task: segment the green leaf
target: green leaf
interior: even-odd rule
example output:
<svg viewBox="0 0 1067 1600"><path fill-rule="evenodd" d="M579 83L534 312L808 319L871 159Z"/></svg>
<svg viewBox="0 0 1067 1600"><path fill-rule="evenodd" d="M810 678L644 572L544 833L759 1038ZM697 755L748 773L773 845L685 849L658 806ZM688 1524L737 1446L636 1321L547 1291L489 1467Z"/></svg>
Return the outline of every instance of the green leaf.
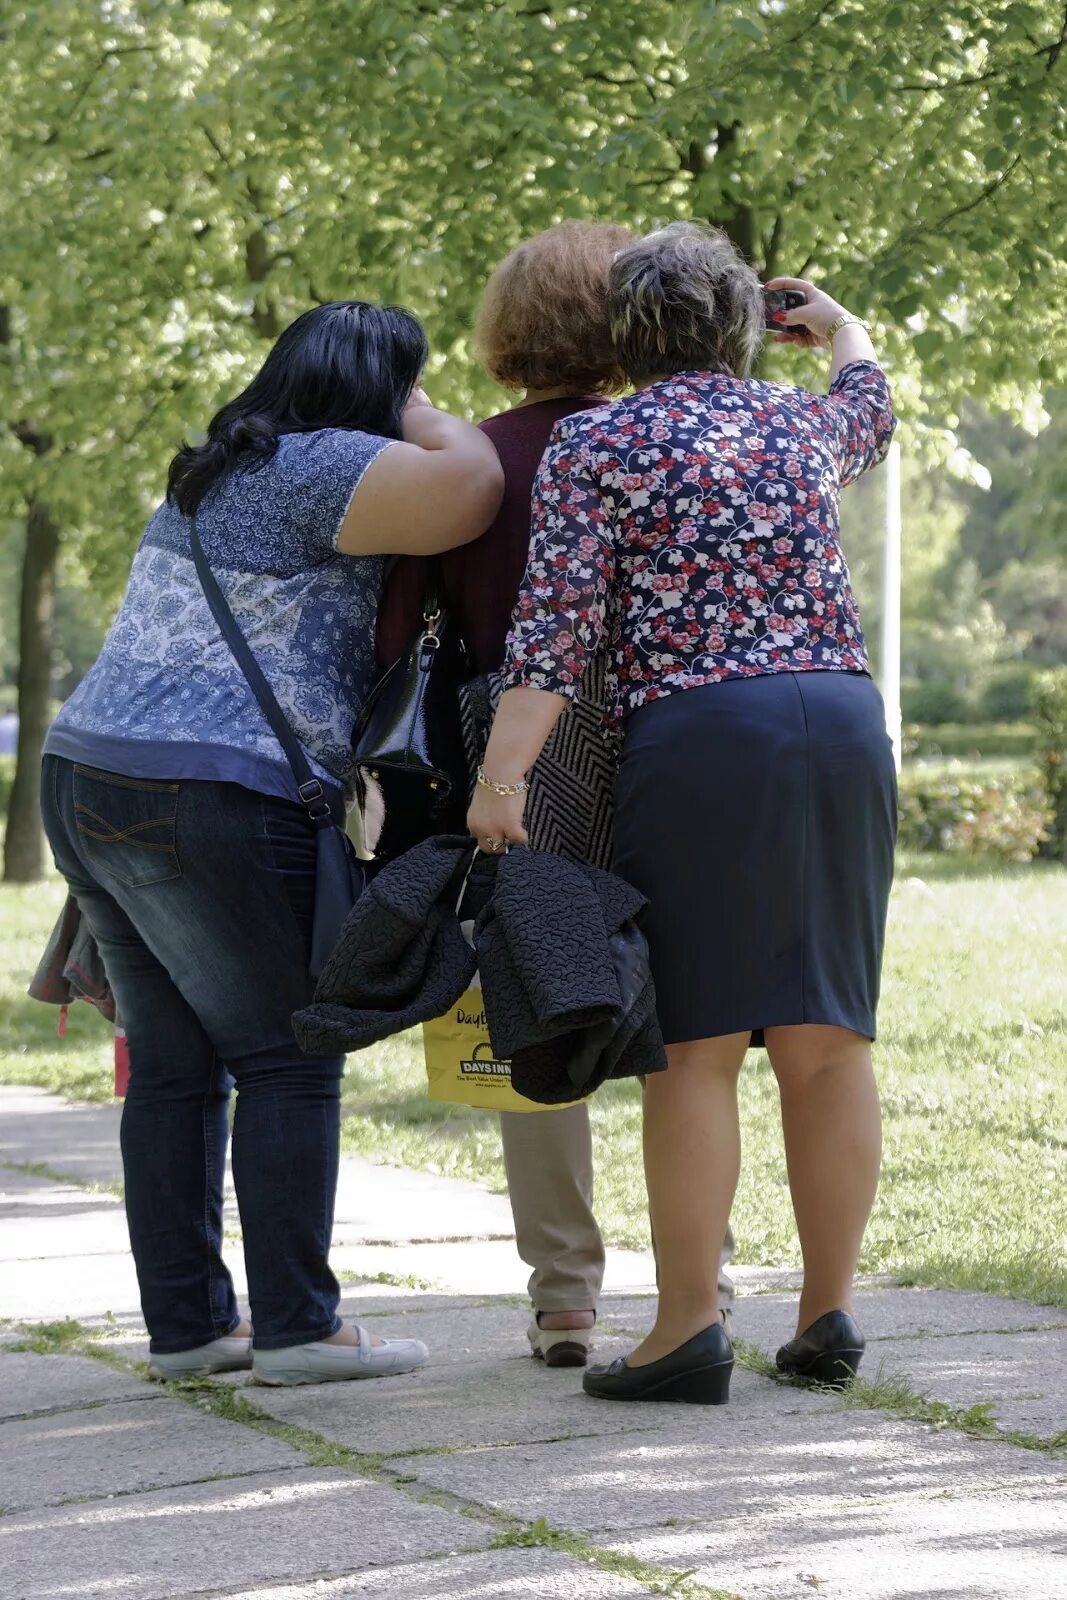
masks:
<svg viewBox="0 0 1067 1600"><path fill-rule="evenodd" d="M924 361L929 359L941 351L944 341L940 328L929 328L917 334L912 341L913 348L919 359Z"/></svg>
<svg viewBox="0 0 1067 1600"><path fill-rule="evenodd" d="M732 15L731 21L735 30L759 42L763 42L766 36L765 29L760 19L754 15L741 13Z"/></svg>

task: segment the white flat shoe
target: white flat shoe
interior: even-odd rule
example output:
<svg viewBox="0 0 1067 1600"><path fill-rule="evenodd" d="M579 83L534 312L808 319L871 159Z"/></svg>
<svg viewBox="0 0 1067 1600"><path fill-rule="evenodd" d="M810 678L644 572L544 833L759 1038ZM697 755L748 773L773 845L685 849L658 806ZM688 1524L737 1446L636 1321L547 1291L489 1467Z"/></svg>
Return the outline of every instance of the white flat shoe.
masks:
<svg viewBox="0 0 1067 1600"><path fill-rule="evenodd" d="M163 1354L150 1354L148 1371L150 1376L160 1381L174 1381L232 1371L247 1370L253 1367L252 1337L225 1336L189 1351Z"/></svg>
<svg viewBox="0 0 1067 1600"><path fill-rule="evenodd" d="M255 1351L252 1362L253 1380L263 1385L284 1386L364 1379L412 1372L428 1360L428 1348L420 1341L412 1339L389 1339L378 1345L372 1344L370 1333L362 1326L354 1325L359 1342L353 1346L318 1342L272 1351Z"/></svg>

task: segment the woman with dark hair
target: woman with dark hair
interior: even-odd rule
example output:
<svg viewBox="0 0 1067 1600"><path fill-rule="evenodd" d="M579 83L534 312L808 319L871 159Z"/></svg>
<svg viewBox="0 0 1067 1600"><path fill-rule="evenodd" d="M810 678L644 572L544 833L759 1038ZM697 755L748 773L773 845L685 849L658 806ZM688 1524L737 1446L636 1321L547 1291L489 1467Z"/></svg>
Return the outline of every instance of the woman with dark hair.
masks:
<svg viewBox="0 0 1067 1600"><path fill-rule="evenodd" d="M166 499L152 516L134 559L126 597L97 661L63 709L46 740L41 804L55 859L101 952L130 1043L131 1075L121 1129L128 1221L156 1378L173 1378L250 1367L264 1383L306 1383L411 1370L426 1358L418 1340L376 1341L338 1317L339 1288L327 1265L339 1156L340 1058L304 1057L295 1043L289 1018L310 1000L309 951L314 903L316 832L288 763L209 608L192 556L191 519L218 585L339 820L353 787L352 728L373 679L373 635L385 554L439 552L479 534L500 503L501 473L493 448L475 428L434 409L417 387L428 349L420 323L407 311L349 301L315 308L285 330L248 388L213 417L205 444L183 448L172 462ZM232 1156L255 1332L241 1316L222 1253L222 1196L230 1078L237 1084Z"/></svg>
<svg viewBox="0 0 1067 1600"><path fill-rule="evenodd" d="M857 1368L865 1341L851 1314L853 1277L880 1170L880 1113L871 1055L895 833L895 770L881 700L870 673L839 535L838 491L884 457L895 426L891 398L865 323L803 280L776 280L805 294L806 304L784 315L783 336L832 350L829 393L821 395L748 377L763 338L764 303L758 278L722 233L677 223L620 251L612 267L608 301L617 354L639 392L558 424L537 476L530 560L509 643L503 695L468 822L486 850L524 838L525 777L561 713L577 694L587 658L608 637L610 710L625 739L616 806L615 868L648 896L646 928L670 1070L649 1080L645 1095L645 1168L661 1273L655 1328L631 1356L585 1375L587 1393L623 1400L726 1401L734 1355L717 1313L714 1252L729 1214L739 1170L737 1078L749 1044L764 1041L779 1085L790 1183L805 1269L796 1336L778 1352L781 1371L841 1383Z"/></svg>
<svg viewBox="0 0 1067 1600"><path fill-rule="evenodd" d="M602 401L626 383L614 350L607 315L608 276L613 256L635 238L621 225L569 220L546 230L517 246L492 272L484 292L475 329L475 346L489 376L520 396L512 407L480 424L505 466L505 493L499 513L482 538L443 557L439 565L445 602L468 641L476 676L464 691L472 783L499 696L507 633L528 555L531 495L538 465L557 421ZM535 1114L502 1113L502 1143L518 1251L531 1270L529 1289L534 1314L528 1335L534 1354L551 1367L585 1365L604 1273L605 1247L594 1215L592 1146L588 1108L583 1104ZM533 774L528 819L532 841L539 848L607 868L611 860L615 774L614 753L603 735L605 661L602 655L591 660L573 714L549 742ZM387 667L403 652L419 621L425 584L424 563L398 563L383 598L378 634L379 664ZM727 1311L733 1287L724 1271L719 1282Z"/></svg>

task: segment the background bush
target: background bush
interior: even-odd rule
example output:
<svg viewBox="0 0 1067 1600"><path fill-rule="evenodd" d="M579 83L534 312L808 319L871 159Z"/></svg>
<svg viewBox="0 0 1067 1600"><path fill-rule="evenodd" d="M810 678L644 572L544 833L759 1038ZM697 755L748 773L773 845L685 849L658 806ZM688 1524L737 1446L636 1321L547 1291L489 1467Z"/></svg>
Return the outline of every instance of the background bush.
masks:
<svg viewBox="0 0 1067 1600"><path fill-rule="evenodd" d="M973 717L973 708L967 696L951 682L941 679L931 679L901 686L902 715L906 723L933 726L966 722Z"/></svg>
<svg viewBox="0 0 1067 1600"><path fill-rule="evenodd" d="M1039 757L1045 800L1049 813L1049 824L1042 853L1067 863L1067 665L1041 674L1035 687L1034 707L1039 739Z"/></svg>
<svg viewBox="0 0 1067 1600"><path fill-rule="evenodd" d="M904 749L907 757L920 759L955 758L968 759L986 757L1033 757L1037 749L1037 733L1032 723L950 724L934 727L906 723L904 730Z"/></svg>
<svg viewBox="0 0 1067 1600"><path fill-rule="evenodd" d="M920 767L906 768L900 778L900 814L899 843L904 849L992 856L1007 861L1029 862L1038 852L1046 835L1050 812L1038 772L1025 770L998 778L926 772Z"/></svg>
<svg viewBox="0 0 1067 1600"><path fill-rule="evenodd" d="M984 722L1024 722L1031 716L1037 671L1031 665L1015 664L1000 669L994 674L978 700L978 715Z"/></svg>

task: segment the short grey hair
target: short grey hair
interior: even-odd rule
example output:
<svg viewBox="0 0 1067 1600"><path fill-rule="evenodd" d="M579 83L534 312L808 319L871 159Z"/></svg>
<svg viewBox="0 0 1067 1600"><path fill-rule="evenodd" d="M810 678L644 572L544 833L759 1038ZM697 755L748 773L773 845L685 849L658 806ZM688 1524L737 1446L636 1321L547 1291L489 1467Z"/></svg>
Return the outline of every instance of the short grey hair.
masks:
<svg viewBox="0 0 1067 1600"><path fill-rule="evenodd" d="M618 251L609 276L608 308L613 340L621 366L636 385L662 374L688 370L710 370L745 377L758 356L764 337L764 307L760 279L725 233L698 222L674 222Z"/></svg>

